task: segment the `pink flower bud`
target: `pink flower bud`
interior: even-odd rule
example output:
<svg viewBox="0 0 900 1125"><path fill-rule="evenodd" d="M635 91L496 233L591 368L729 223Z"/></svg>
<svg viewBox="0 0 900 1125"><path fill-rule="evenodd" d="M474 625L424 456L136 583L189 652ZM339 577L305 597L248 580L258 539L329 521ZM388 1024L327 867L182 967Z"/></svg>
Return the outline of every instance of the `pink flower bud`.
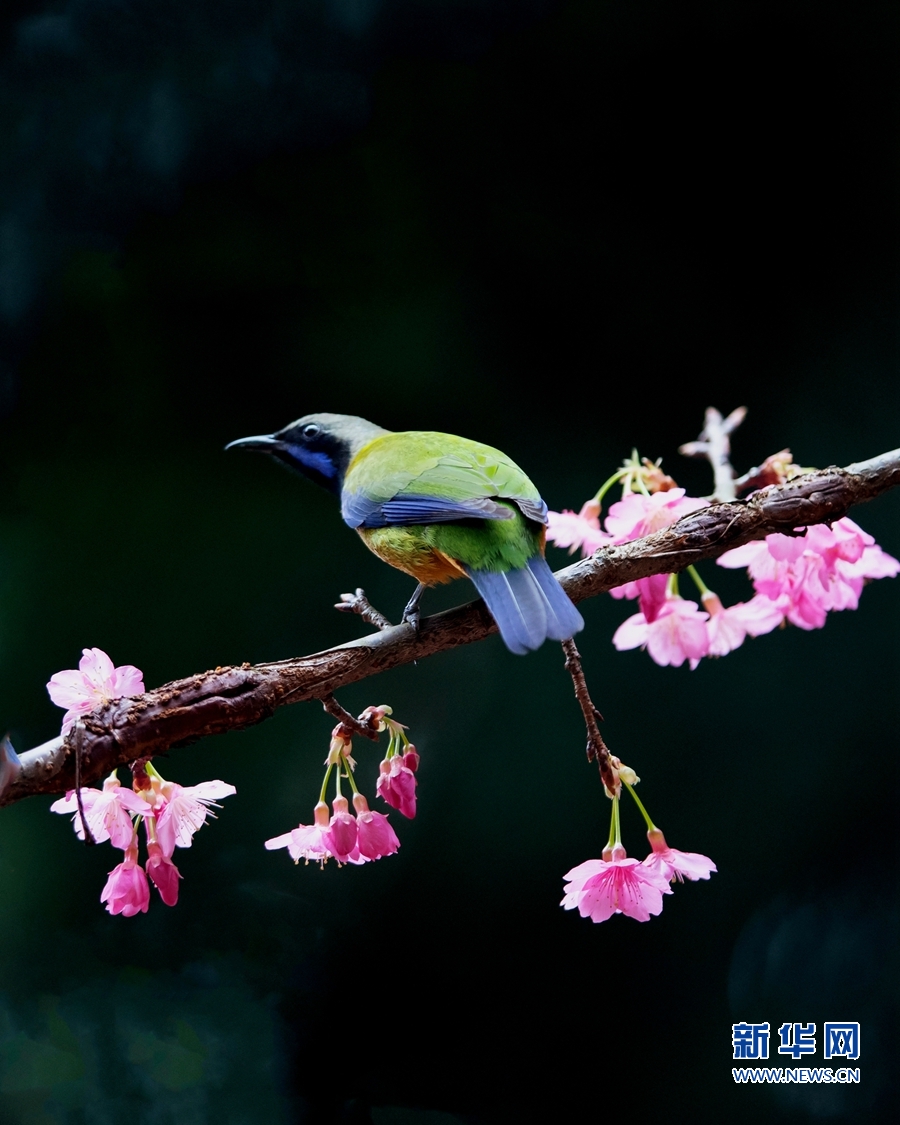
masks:
<svg viewBox="0 0 900 1125"><path fill-rule="evenodd" d="M148 859L146 865L146 873L157 888L164 903L169 906L176 905L178 897L180 874L177 868L171 860L165 856L159 844L151 842L148 846Z"/></svg>
<svg viewBox="0 0 900 1125"><path fill-rule="evenodd" d="M375 860L395 853L401 845L386 816L380 813L366 810L358 813L358 843L360 854L368 859Z"/></svg>
<svg viewBox="0 0 900 1125"><path fill-rule="evenodd" d="M121 913L128 918L140 912L147 912L149 905L149 887L144 870L136 862L138 849L134 848L126 851L124 861L118 865L109 873L109 877L100 897L100 901L106 904L107 911L113 915Z"/></svg>
<svg viewBox="0 0 900 1125"><path fill-rule="evenodd" d="M416 813L416 783L415 772L419 763L419 755L412 748L401 756L397 755L381 762L376 791L381 798L392 807L397 809L408 818L413 818Z"/></svg>
<svg viewBox="0 0 900 1125"><path fill-rule="evenodd" d="M357 848L357 821L349 812L347 799L343 797L336 797L332 805L334 814L331 818L329 829L323 836L323 841L331 854L340 862L347 862L354 858L353 853Z"/></svg>

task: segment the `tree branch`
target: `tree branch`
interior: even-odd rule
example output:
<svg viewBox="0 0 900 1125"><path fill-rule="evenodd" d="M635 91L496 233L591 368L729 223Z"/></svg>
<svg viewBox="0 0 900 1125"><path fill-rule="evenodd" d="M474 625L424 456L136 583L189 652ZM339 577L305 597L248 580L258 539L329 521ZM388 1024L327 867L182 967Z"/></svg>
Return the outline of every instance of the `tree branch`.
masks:
<svg viewBox="0 0 900 1125"><path fill-rule="evenodd" d="M341 687L445 650L479 641L497 630L481 600L422 620L418 632L407 624L391 627L340 646L307 656L256 665L219 668L178 680L139 696L113 701L84 716L80 768L83 785L92 782L120 765L191 743L203 737L248 727L267 719L281 706L313 699L322 700ZM853 506L900 485L900 453L898 449L860 463L813 472L759 491L746 499L702 508L665 530L636 541L604 549L556 573L574 602L593 597L625 583L655 574L675 572L773 532L791 533L806 526L838 520ZM74 734L57 738L21 755L21 767L0 796L0 806L32 795L61 793L75 787Z"/></svg>

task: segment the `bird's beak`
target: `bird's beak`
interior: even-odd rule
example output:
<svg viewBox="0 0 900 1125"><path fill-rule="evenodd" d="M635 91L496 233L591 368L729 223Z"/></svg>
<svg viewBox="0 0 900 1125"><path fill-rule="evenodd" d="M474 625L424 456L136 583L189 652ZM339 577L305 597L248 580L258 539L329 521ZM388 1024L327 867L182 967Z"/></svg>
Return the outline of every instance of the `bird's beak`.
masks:
<svg viewBox="0 0 900 1125"><path fill-rule="evenodd" d="M272 435L261 435L242 438L231 442L225 447L225 451L231 450L237 448L252 450L258 450L273 453L283 448L283 443L278 439Z"/></svg>

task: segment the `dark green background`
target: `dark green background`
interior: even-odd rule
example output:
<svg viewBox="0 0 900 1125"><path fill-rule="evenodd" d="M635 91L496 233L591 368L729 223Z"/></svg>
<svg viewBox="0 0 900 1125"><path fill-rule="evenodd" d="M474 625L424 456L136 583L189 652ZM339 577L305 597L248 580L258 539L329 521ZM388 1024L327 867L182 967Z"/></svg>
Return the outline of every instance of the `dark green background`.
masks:
<svg viewBox="0 0 900 1125"><path fill-rule="evenodd" d="M342 525L332 499L260 458L221 454L225 443L317 409L360 414L388 427L454 431L502 447L528 470L552 508L578 507L635 445L698 494L710 489L708 469L678 460L677 445L696 436L706 405L751 408L733 448L740 469L789 444L802 465L844 464L897 446L897 8L895 4L417 3L15 4L3 25L0 286L4 356L0 450L0 716L20 751L55 735L60 719L42 685L92 644L141 667L150 686L214 665L301 655L359 635L362 626L329 608L339 593L360 584L395 619L411 590ZM630 608L606 598L587 603L580 646L610 746L640 772L642 797L674 846L710 854L720 867L709 883L680 886L649 925L618 917L598 927L558 908L564 871L601 851L609 816L557 646L516 659L495 638L349 688L339 696L350 710L388 701L422 750L419 818L399 826L400 854L362 869L296 867L261 843L311 815L331 723L315 705L287 709L259 728L176 752L159 768L184 785L219 776L238 790L180 860L183 901L133 919L109 918L97 900L115 853L78 847L68 823L36 799L0 813L0 1119L11 1124L373 1122L377 1125L628 1119L685 1122L889 1121L896 1053L897 587L885 580L817 633L787 629L695 670L658 669L643 653L615 654L609 639ZM860 1086L736 1087L731 1076L732 1021L860 1021ZM887 550L900 555L897 494L855 513ZM730 598L747 592L739 577L705 566L706 580ZM377 751L359 746L359 779L373 793ZM625 845L643 855L641 820L625 807ZM425 610L472 597L462 584L428 597Z"/></svg>

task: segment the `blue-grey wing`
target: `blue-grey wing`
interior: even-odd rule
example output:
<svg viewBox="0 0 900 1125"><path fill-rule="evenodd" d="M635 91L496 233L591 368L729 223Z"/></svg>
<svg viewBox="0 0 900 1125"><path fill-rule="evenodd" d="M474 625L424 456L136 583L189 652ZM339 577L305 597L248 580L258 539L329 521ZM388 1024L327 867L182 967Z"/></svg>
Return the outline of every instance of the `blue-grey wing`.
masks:
<svg viewBox="0 0 900 1125"><path fill-rule="evenodd" d="M357 494L349 495L345 493L342 499L342 513L344 521L351 527L373 529L394 526L408 526L453 521L470 518L481 519L511 519L515 514L508 504L503 504L486 497L474 497L469 500L447 499L431 496L404 495L387 501L379 501Z"/></svg>

